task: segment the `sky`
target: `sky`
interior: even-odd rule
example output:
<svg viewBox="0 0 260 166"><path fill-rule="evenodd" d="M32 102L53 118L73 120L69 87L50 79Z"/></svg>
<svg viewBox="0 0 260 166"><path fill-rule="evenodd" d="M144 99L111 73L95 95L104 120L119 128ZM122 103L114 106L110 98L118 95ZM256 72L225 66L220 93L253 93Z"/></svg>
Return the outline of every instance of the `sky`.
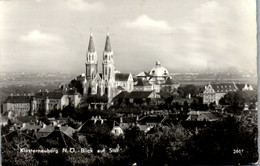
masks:
<svg viewBox="0 0 260 166"><path fill-rule="evenodd" d="M172 73L183 70L201 69L199 70L236 68L256 73L257 62L256 27L256 0L159 0L44 0L1 0L0 5L0 71L7 72L60 72L81 73L85 72L85 62L90 33L92 32L95 46L99 61L99 71L101 71L102 59L106 36L109 32L117 70L124 72L138 73L142 71L148 71L155 66L156 59L160 61L162 66L168 69Z"/></svg>

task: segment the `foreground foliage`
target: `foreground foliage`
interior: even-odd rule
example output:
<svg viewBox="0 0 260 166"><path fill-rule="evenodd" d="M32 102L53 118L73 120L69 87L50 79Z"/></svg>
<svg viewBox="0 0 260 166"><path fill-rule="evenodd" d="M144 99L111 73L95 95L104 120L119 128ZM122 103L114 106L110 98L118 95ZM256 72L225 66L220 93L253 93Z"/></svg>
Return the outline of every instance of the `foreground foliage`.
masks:
<svg viewBox="0 0 260 166"><path fill-rule="evenodd" d="M105 130L97 130L84 139L73 148L85 148L106 149L101 153L94 152L92 153L62 153L42 154L22 153L18 152L20 147L33 148L45 148L38 144L36 140L22 133L14 132L7 134L5 129L5 134L2 138L2 165L63 165L123 165L135 163L142 164L154 164L158 165L167 164L249 164L257 161L258 157L257 148L257 129L255 126L251 131L244 127L242 123L232 117L226 117L223 121L210 124L203 128L189 129L184 128L181 124L155 127L146 134L139 129L139 127L134 125L125 131L124 136L115 137L108 133L104 133ZM118 146L119 146L119 153L109 153L109 148L114 148Z"/></svg>

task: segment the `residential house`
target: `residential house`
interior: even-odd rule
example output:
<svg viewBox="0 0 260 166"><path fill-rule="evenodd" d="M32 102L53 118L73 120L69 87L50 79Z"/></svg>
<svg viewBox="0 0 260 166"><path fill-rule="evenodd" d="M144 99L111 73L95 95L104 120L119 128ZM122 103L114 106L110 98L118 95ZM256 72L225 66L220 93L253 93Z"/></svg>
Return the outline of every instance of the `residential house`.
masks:
<svg viewBox="0 0 260 166"><path fill-rule="evenodd" d="M187 114L189 115L186 120L187 121L217 121L221 118L220 117L217 113L214 113L206 111L191 111Z"/></svg>
<svg viewBox="0 0 260 166"><path fill-rule="evenodd" d="M44 130L41 130L39 131L40 137L38 137L38 141L42 144L44 144L46 147L51 148L69 147L74 147L75 143L76 145L76 140L74 139L69 135L65 132L64 132L57 126L53 126L43 132L42 131ZM44 134L46 135L42 136L44 132ZM45 129L47 129L46 127Z"/></svg>
<svg viewBox="0 0 260 166"><path fill-rule="evenodd" d="M142 118L140 118L140 121L139 119L138 124L142 125L153 126L153 127L156 126L160 125L166 120L166 116L154 115L148 115L150 116L146 116Z"/></svg>
<svg viewBox="0 0 260 166"><path fill-rule="evenodd" d="M109 120L101 118L101 116L95 116L97 117L92 117L92 118L88 120L83 124L76 130L77 132L78 137L81 136L88 136L92 135L96 133L102 132L104 134L112 133L110 132L112 131L114 126L114 122L113 120Z"/></svg>
<svg viewBox="0 0 260 166"><path fill-rule="evenodd" d="M118 95L114 97L113 102L114 100L114 104L121 104L124 100L125 102L134 103L138 100L139 103L137 104L148 104L152 101L154 101L157 97L156 93L153 91L133 91L129 93L125 91L120 92Z"/></svg>

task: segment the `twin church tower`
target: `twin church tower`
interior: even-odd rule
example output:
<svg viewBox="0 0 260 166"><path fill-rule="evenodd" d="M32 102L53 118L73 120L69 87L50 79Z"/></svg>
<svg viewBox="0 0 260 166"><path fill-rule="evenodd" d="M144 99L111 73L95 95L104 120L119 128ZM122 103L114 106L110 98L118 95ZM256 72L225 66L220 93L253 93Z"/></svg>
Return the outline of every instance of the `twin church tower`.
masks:
<svg viewBox="0 0 260 166"><path fill-rule="evenodd" d="M86 57L86 71L84 85L84 94L85 96L90 95L96 95L96 94L101 96L106 95L108 98L108 102L112 101L113 97L119 93L123 90L130 92L133 90L133 78L131 74L129 73L121 73L115 69L115 65L113 51L111 47L109 32L106 37L105 46L103 54L102 65L102 73L98 73L98 62L97 53L95 49L93 37L92 33L91 32L90 36L87 54Z"/></svg>
<svg viewBox="0 0 260 166"><path fill-rule="evenodd" d="M103 54L102 71L102 75L103 79L107 81L113 79L115 79L115 70L113 52L111 46L109 34L108 33L106 37L105 48ZM90 36L88 50L86 60L86 78L87 80L91 80L94 79L94 78L98 72L98 64L97 53L95 50L95 49L92 32Z"/></svg>

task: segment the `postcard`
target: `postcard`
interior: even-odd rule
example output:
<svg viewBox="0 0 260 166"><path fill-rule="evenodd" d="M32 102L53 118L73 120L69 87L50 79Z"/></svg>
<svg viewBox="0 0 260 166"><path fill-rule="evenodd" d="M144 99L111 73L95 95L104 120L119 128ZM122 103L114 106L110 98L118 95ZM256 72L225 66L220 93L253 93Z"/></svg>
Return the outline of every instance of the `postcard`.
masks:
<svg viewBox="0 0 260 166"><path fill-rule="evenodd" d="M56 1L48 0L7 1L1 0L0 5L0 94L1 112L0 116L1 134L1 165L29 166L66 165L79 166L118 165L256 165L258 161L258 130L257 119L258 111L257 38L256 1L252 0L160 0L60 0Z"/></svg>

